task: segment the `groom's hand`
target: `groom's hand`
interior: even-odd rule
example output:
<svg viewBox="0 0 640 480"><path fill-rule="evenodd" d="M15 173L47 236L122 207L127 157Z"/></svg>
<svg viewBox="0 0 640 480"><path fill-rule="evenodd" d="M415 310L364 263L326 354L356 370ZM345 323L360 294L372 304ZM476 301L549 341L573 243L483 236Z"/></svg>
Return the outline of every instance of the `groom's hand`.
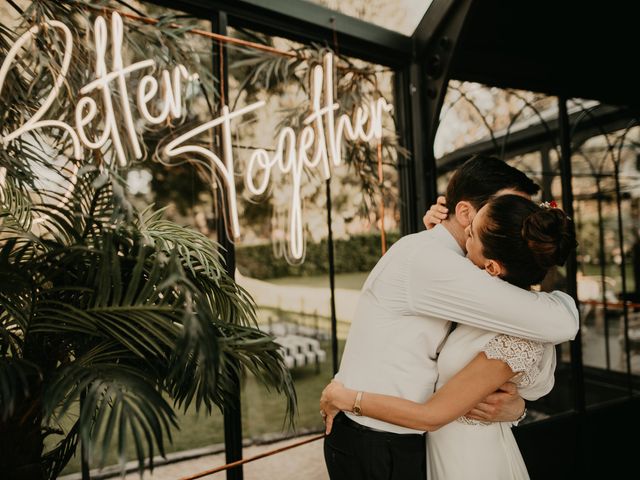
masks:
<svg viewBox="0 0 640 480"><path fill-rule="evenodd" d="M516 420L521 417L525 409L525 401L519 396L515 383L507 382L495 392L491 394L465 415L468 417L477 420L488 422L511 422Z"/></svg>

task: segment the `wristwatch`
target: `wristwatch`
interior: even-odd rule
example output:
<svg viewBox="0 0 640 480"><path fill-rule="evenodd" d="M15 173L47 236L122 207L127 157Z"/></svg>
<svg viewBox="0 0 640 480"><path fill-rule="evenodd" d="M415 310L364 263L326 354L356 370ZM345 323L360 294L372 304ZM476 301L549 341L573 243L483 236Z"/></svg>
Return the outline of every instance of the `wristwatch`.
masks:
<svg viewBox="0 0 640 480"><path fill-rule="evenodd" d="M356 397L352 410L352 413L357 416L361 416L362 415L362 411L360 403L363 395L363 391L358 391Z"/></svg>

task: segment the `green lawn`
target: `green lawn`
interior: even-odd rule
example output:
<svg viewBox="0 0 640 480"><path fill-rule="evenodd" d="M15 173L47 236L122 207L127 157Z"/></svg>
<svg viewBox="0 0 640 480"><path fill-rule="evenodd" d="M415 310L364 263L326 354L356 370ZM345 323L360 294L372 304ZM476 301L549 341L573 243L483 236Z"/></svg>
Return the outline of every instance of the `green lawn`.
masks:
<svg viewBox="0 0 640 480"><path fill-rule="evenodd" d="M616 285L615 289L616 293L621 293L622 289L621 270L619 265L609 264L605 268L606 276L616 280ZM626 265L626 274L625 274L628 292L633 292L635 288L635 285L632 265ZM588 264L582 266L583 273L588 276L600 276L600 266Z"/></svg>
<svg viewBox="0 0 640 480"><path fill-rule="evenodd" d="M268 282L279 285L294 285L314 287L329 287L329 278L328 274L323 276L301 277L284 277L264 280ZM336 288L355 290L360 290L366 279L369 273L367 272L356 272L350 273L337 274L335 278Z"/></svg>
<svg viewBox="0 0 640 480"><path fill-rule="evenodd" d="M291 432L285 426L286 403L283 397L274 392L270 392L252 377L247 378L241 392L243 433L245 438L255 438L267 434ZM298 397L298 413L295 418L295 430L322 429L322 422L319 413L319 400L322 389L332 378L330 345L328 342L321 347L327 352L327 361L322 364L319 372L312 366L297 369L292 371ZM165 446L167 453L192 449L224 442L223 417L217 409L209 415L203 412L198 415L193 407L184 414L179 414L180 429L172 432L173 441ZM72 460L62 474L80 471L79 450L77 455ZM109 455L106 465L117 464L117 458L114 452ZM134 447L130 445L128 460L133 459ZM97 467L97 461L93 468Z"/></svg>
<svg viewBox="0 0 640 480"><path fill-rule="evenodd" d="M268 282L279 285L290 285L292 284L313 287L328 287L329 283L329 278L327 274L326 276L300 277L285 277L265 280ZM354 272L356 273L336 274L336 287L345 289L360 290L368 275L368 272ZM612 264L607 266L606 271L607 276L613 278L616 282L616 292L622 291L622 284L620 274L620 266ZM633 270L631 265L627 265L626 271L627 291L632 292L635 287L633 275ZM583 274L590 276L600 276L600 267L597 265L582 265Z"/></svg>

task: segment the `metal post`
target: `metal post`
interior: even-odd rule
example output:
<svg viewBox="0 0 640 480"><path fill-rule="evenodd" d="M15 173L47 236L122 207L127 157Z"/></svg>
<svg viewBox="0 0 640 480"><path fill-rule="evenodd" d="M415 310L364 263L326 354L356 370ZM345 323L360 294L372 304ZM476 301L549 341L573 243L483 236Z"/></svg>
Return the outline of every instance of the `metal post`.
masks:
<svg viewBox="0 0 640 480"><path fill-rule="evenodd" d="M602 206L602 199L603 199L600 176L595 171L596 179L597 210L598 220L599 242L599 257L601 281L601 295L604 333L605 335L605 344L606 366L607 371L611 370L610 349L610 336L608 320L608 313L606 291L606 260L604 234L604 230Z"/></svg>
<svg viewBox="0 0 640 480"><path fill-rule="evenodd" d="M584 427L586 409L585 400L584 374L582 360L582 348L581 331L579 330L574 341L571 342L571 368L573 383L573 394L574 408L578 415L578 420L576 432L576 444L577 456L575 466L577 474L581 477L585 468ZM574 214L573 207L571 148L570 128L566 98L558 97L559 119L559 141L561 149L560 164L561 171L562 201L563 208L566 214L573 218ZM566 284L567 292L578 304L577 289L577 257L575 249L568 258L566 268Z"/></svg>
<svg viewBox="0 0 640 480"><path fill-rule="evenodd" d="M627 377L627 388L629 397L633 396L633 383L631 365L631 361L629 337L629 316L627 300L628 301L626 275L626 258L624 246L624 237L622 215L622 206L621 189L619 175L619 164L620 160L620 156L617 161L614 159L615 188L616 194L616 200L618 227L618 237L621 259L621 272L622 288L624 333L625 345Z"/></svg>
<svg viewBox="0 0 640 480"><path fill-rule="evenodd" d="M335 271L334 248L332 230L332 210L331 187L330 185L331 179L327 179L325 184L326 189L327 220L328 236L327 240L328 248L329 273L330 291L331 324L332 358L332 365L334 377L337 373L339 367L338 358L337 317L336 318L335 295Z"/></svg>
<svg viewBox="0 0 640 480"><path fill-rule="evenodd" d="M88 449L88 445L81 438L80 442L81 452L81 470L82 480L90 480L90 472L88 458L89 454ZM86 391L82 391L80 395L80 413L83 409L84 400L86 396Z"/></svg>
<svg viewBox="0 0 640 480"><path fill-rule="evenodd" d="M414 47L418 64L412 67L411 81L419 94L413 104L418 106L417 110L418 118L413 127L414 139L423 138L421 149L419 140L414 146L414 150L421 156L415 156L417 181L418 209L422 215L428 206L437 198L437 170L433 146L439 122L439 118L446 93L455 52L473 2L472 0L443 0L432 4L413 34ZM425 198L419 198L422 193Z"/></svg>
<svg viewBox="0 0 640 480"><path fill-rule="evenodd" d="M240 380L234 368L230 374L233 383L231 391L227 393L229 398L224 411L224 427L226 463L232 463L242 459L242 434ZM221 182L216 190L218 194L217 202L218 206L217 231L218 242L222 248L222 253L225 263L227 274L233 278L235 274L235 247L227 231L226 218L230 218L227 204L224 200L226 194ZM227 103L228 95L228 75L226 46L222 44L213 44L213 65L215 77L219 79L220 88L219 93L221 103ZM225 12L219 11L212 21L212 28L215 33L227 35L227 16ZM227 480L243 480L243 468L241 464L240 466L227 470ZM218 147L223 148L222 143L218 137Z"/></svg>
<svg viewBox="0 0 640 480"><path fill-rule="evenodd" d="M406 157L398 155L398 172L400 189L401 236L417 232L420 224L416 207L415 162L415 154L413 146L412 129L412 87L409 66L395 72L394 79L394 105L397 135L401 144L410 154Z"/></svg>
<svg viewBox="0 0 640 480"><path fill-rule="evenodd" d="M435 198L436 192L430 191L430 183L426 180L433 178L437 174L435 164L426 161L428 145L425 138L427 126L426 116L423 107L423 100L422 69L418 63L414 62L409 66L407 85L411 108L409 112L411 116L410 129L411 127L412 166L414 193L412 201L414 205L413 222L419 231L422 227L422 217Z"/></svg>
<svg viewBox="0 0 640 480"><path fill-rule="evenodd" d="M562 204L565 212L569 217L574 217L573 205L571 150L570 127L565 97L560 97L558 101L559 107L559 130L561 153L560 159L562 194ZM572 371L574 386L574 408L579 412L583 413L585 409L584 380L582 364L582 352L581 333L579 330L576 339L571 343ZM577 303L577 258L575 249L567 260L566 271L566 279L567 293L572 296Z"/></svg>
<svg viewBox="0 0 640 480"><path fill-rule="evenodd" d="M552 186L554 175L551 163L550 154L550 150L548 146L544 146L540 149L541 165L542 175L541 179L542 195L542 201L552 201Z"/></svg>

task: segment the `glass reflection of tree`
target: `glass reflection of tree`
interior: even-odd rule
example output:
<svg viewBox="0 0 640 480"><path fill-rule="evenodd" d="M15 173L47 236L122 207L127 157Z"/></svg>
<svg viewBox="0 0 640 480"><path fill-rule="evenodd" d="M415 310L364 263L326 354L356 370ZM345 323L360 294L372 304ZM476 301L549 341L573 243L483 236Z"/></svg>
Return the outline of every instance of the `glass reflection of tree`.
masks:
<svg viewBox="0 0 640 480"><path fill-rule="evenodd" d="M277 130L286 125L295 129L304 127L303 122L310 110L308 85L310 72L315 65L320 64L328 49L315 46L307 47L245 30L235 32L235 36L254 42L284 50L288 55L277 55L247 48L230 47L230 72L232 77L234 97L230 103L232 107L266 98L278 98L276 105L267 106L277 115L277 123L272 122L273 129ZM340 186L332 189L333 208L340 213L339 224L347 226L345 232L353 232L359 228L362 233L378 220L381 200L391 214L390 229L396 229L398 195L395 164L398 154L407 154L398 144L392 119L385 126L385 132L382 142L382 154L384 181L380 182L378 176L378 147L361 142L344 141L343 160L347 167L334 172L332 183ZM353 112L358 105L365 104L368 99L387 96L391 89L391 74L378 67L337 55L337 67L335 97L341 106L340 114ZM286 202L278 181L261 200L242 195L244 222L256 238L273 238L283 228L277 224L285 215L283 211ZM326 203L324 181L313 172L307 171L308 181L303 185L306 208L324 208ZM245 122L242 141L235 142L240 154L254 145L247 145L261 135L252 129L252 120ZM307 224L307 230L313 241L320 241L326 226ZM362 227L355 227L358 219L363 220ZM257 145L268 150L271 145ZM239 194L244 187L238 183ZM265 222L270 217L276 221Z"/></svg>

